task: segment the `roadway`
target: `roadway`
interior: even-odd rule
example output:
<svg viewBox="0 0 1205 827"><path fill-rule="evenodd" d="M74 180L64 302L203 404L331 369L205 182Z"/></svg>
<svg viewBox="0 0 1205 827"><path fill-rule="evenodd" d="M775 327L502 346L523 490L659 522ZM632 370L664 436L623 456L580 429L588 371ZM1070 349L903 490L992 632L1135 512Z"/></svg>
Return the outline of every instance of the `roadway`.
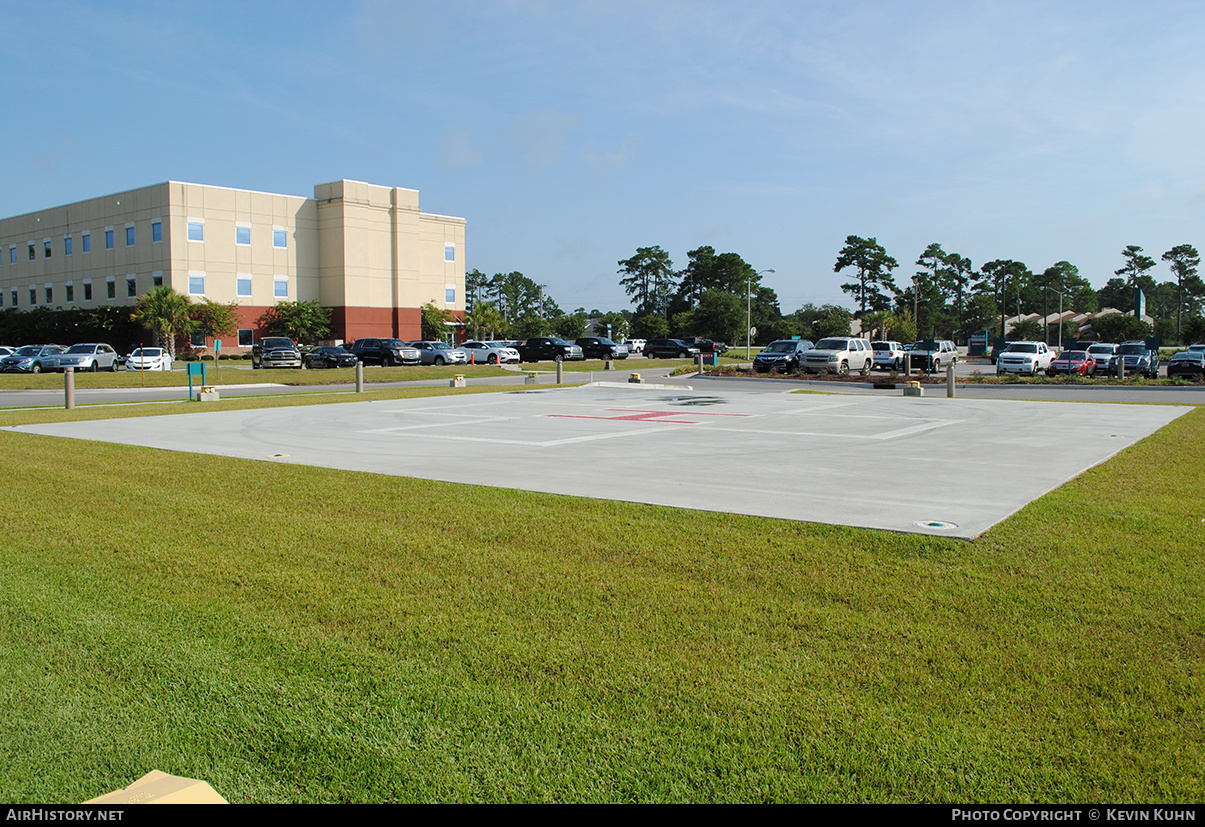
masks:
<svg viewBox="0 0 1205 827"><path fill-rule="evenodd" d="M637 359L613 371L564 371L566 384L588 383L594 381L626 382L631 373L639 373L644 381L721 389L734 392L754 392L807 390L829 393L882 396L902 396L902 390L873 389L872 381L888 379L886 375L877 373L865 381L843 382L772 377L702 377L695 375L669 378L672 368L644 368ZM1125 402L1154 404L1205 405L1205 386L1150 386L1062 385L990 385L958 384L956 396L969 399L1005 399L1035 401ZM258 376L245 366L222 367L242 375L217 386L222 398L343 393L354 395L353 384L288 385L238 381ZM187 387L149 388L75 389L76 405L186 401ZM62 389L48 390L0 390L0 408L39 407L59 407L65 403ZM555 371L549 363L515 369L515 376L467 378L469 385L525 386L525 371L537 371L537 386L555 385ZM448 386L447 378L409 381L372 382L373 367L365 370L365 391L399 388ZM989 362L959 363L955 380L993 371ZM945 384L924 385L925 398L946 397ZM895 381L902 387L904 377Z"/></svg>

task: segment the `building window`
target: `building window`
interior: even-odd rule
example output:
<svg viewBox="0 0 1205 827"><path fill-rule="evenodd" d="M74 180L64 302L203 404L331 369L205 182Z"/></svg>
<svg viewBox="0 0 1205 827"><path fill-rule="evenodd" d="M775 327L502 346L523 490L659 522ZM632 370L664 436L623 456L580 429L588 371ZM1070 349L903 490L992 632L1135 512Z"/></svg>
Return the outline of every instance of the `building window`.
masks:
<svg viewBox="0 0 1205 827"><path fill-rule="evenodd" d="M83 284L84 292L84 302L91 302L93 298L92 289L92 285L90 280L85 280Z"/></svg>
<svg viewBox="0 0 1205 827"><path fill-rule="evenodd" d="M241 245L245 246L251 244L251 226L236 226L236 245Z"/></svg>
<svg viewBox="0 0 1205 827"><path fill-rule="evenodd" d="M445 286L445 303L450 304L454 304L456 300L456 288L453 286Z"/></svg>
<svg viewBox="0 0 1205 827"><path fill-rule="evenodd" d="M90 252L90 232L82 232L82 251L86 253Z"/></svg>
<svg viewBox="0 0 1205 827"><path fill-rule="evenodd" d="M137 287L136 276L130 274L127 278L127 297L135 297L137 294Z"/></svg>
<svg viewBox="0 0 1205 827"><path fill-rule="evenodd" d="M29 289L29 300L30 306L36 306L36 287L32 285Z"/></svg>
<svg viewBox="0 0 1205 827"><path fill-rule="evenodd" d="M11 292L11 304L14 309L18 306L18 290L14 287Z"/></svg>
<svg viewBox="0 0 1205 827"><path fill-rule="evenodd" d="M44 258L49 259L52 255L52 241L48 238L44 240Z"/></svg>
<svg viewBox="0 0 1205 827"><path fill-rule="evenodd" d="M53 303L53 289L51 285L45 285L45 302L48 306Z"/></svg>
<svg viewBox="0 0 1205 827"><path fill-rule="evenodd" d="M252 297L252 279L250 275L244 274L238 274L236 278L236 295L239 297Z"/></svg>
<svg viewBox="0 0 1205 827"><path fill-rule="evenodd" d="M3 294L2 290L1 292L0 290L0 308L2 308L4 303Z"/></svg>
<svg viewBox="0 0 1205 827"><path fill-rule="evenodd" d="M190 272L188 279L188 291L190 295L204 295L205 291L205 278L203 273L194 273Z"/></svg>
<svg viewBox="0 0 1205 827"><path fill-rule="evenodd" d="M128 224L125 229L126 233L126 247L134 246L135 242L135 229L133 224Z"/></svg>
<svg viewBox="0 0 1205 827"><path fill-rule="evenodd" d="M190 345L195 348L202 348L206 346L207 332L203 330L198 330L190 334Z"/></svg>
<svg viewBox="0 0 1205 827"><path fill-rule="evenodd" d="M249 347L253 346L253 329L240 329L237 331L238 339L238 347Z"/></svg>
<svg viewBox="0 0 1205 827"><path fill-rule="evenodd" d="M445 262L455 262L455 243L445 243L444 258Z"/></svg>
<svg viewBox="0 0 1205 827"><path fill-rule="evenodd" d="M33 262L36 258L35 249L35 244L32 242L28 242L28 260Z"/></svg>
<svg viewBox="0 0 1205 827"><path fill-rule="evenodd" d="M116 282L115 277L108 277L106 284L106 288L107 298L111 300L116 298Z"/></svg>
<svg viewBox="0 0 1205 827"><path fill-rule="evenodd" d="M276 277L274 280L274 297L279 299L282 298L288 298L288 282L287 277Z"/></svg>
<svg viewBox="0 0 1205 827"><path fill-rule="evenodd" d="M202 221L189 219L187 226L187 237L190 242L203 242L204 238L204 226Z"/></svg>
<svg viewBox="0 0 1205 827"><path fill-rule="evenodd" d="M163 286L163 278L162 271L154 271L152 275L152 281L153 287L159 287Z"/></svg>
<svg viewBox="0 0 1205 827"><path fill-rule="evenodd" d="M73 238L69 235L64 235L64 256L71 256L73 252Z"/></svg>
<svg viewBox="0 0 1205 827"><path fill-rule="evenodd" d="M280 228L274 228L273 233L273 244L274 248L287 249L287 230Z"/></svg>
<svg viewBox="0 0 1205 827"><path fill-rule="evenodd" d="M74 287L72 282L67 282L65 285L65 298L66 302L71 303L74 301Z"/></svg>
<svg viewBox="0 0 1205 827"><path fill-rule="evenodd" d="M114 232L112 228L105 228L105 249L110 250L114 248Z"/></svg>

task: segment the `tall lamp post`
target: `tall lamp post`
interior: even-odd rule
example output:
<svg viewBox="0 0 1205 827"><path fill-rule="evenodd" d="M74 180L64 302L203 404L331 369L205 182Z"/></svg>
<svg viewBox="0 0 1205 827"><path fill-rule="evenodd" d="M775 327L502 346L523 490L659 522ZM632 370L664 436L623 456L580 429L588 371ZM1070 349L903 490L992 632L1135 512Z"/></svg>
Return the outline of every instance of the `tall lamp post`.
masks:
<svg viewBox="0 0 1205 827"><path fill-rule="evenodd" d="M1059 336L1058 347L1062 350L1063 330L1063 301L1064 293L1045 284L1042 289L1045 291L1049 290L1058 293L1060 297L1059 308L1060 321L1059 322ZM1044 329L1044 342L1048 335L1047 331ZM1045 327L1045 318L1044 325Z"/></svg>
<svg viewBox="0 0 1205 827"><path fill-rule="evenodd" d="M747 339L746 358L748 361L751 357L751 287L752 273L749 277L747 285ZM775 269L771 268L756 272L757 276L768 273L771 274L777 273Z"/></svg>

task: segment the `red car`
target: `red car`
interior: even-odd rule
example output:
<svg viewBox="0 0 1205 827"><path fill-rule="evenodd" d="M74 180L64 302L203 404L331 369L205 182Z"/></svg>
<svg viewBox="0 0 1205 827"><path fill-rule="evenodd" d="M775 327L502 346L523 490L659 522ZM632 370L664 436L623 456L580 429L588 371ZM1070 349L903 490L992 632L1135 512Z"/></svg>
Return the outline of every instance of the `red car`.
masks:
<svg viewBox="0 0 1205 827"><path fill-rule="evenodd" d="M1098 362L1086 351L1075 350L1077 351L1063 351L1054 360L1046 372L1048 376L1055 376L1061 374L1088 376L1094 376Z"/></svg>

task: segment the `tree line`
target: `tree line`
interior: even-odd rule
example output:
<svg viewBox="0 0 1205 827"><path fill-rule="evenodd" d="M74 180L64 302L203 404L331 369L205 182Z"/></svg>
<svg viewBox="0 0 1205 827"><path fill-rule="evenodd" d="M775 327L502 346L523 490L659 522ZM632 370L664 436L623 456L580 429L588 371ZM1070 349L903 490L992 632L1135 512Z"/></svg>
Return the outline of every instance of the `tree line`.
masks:
<svg viewBox="0 0 1205 827"><path fill-rule="evenodd" d="M1173 278L1158 283L1151 272L1157 263L1134 244L1122 250L1122 265L1104 287L1096 290L1071 262L1061 260L1037 272L1018 260L996 259L975 267L971 259L932 242L918 256L911 279L896 281L899 264L876 239L850 235L837 255L833 270L849 279L840 288L852 298L854 311L841 306L806 304L791 314L782 314L775 291L761 284L762 274L735 253L718 253L707 245L688 252L688 264L679 271L661 246L637 248L635 256L618 261L620 282L635 307L631 324L632 334L645 338L696 334L734 343L745 337L747 315L756 331L757 343L793 336L809 338L848 334L855 318L867 334L902 341L930 338L965 340L972 332L983 330L998 336L1008 317L1038 314L1049 316L1060 310L1086 314L1111 306L1124 314L1095 320L1098 336L1115 341L1155 334L1168 341L1205 340L1205 283L1198 274L1200 255L1191 244L1179 244L1161 255ZM1031 320L1009 328L1009 338L1058 338L1057 324L1047 331ZM1142 290L1153 326L1133 317L1135 287Z"/></svg>
<svg viewBox="0 0 1205 827"><path fill-rule="evenodd" d="M922 337L961 339L981 329L998 336L1007 318L1037 313L1046 317L1060 310L1087 314L1110 306L1127 313L1133 309L1136 287L1146 297L1146 312L1156 321L1151 325L1134 318L1100 319L1095 325L1101 338L1116 340L1156 334L1165 340L1180 342L1205 338L1202 309L1205 304L1205 283L1198 274L1200 255L1191 244L1179 244L1161 255L1174 279L1158 283L1151 273L1157 263L1135 244L1121 250L1122 264L1103 288L1095 289L1071 262L1060 261L1037 273L1017 260L995 259L975 268L968 257L945 251L939 243L929 244L916 261L917 270L906 285L897 285L893 273L899 265L875 239L850 235L838 256L833 271L851 276L841 287L856 303L863 328L893 339L906 340ZM1058 333L1044 330L1039 322L1020 322L1008 332L1011 338L1044 339Z"/></svg>
<svg viewBox="0 0 1205 827"><path fill-rule="evenodd" d="M762 284L762 274L775 272L769 269L758 271L735 252L717 253L713 247L703 246L687 252L687 266L676 271L668 253L659 246L637 248L635 256L619 261L620 284L635 305L631 326L633 335L642 338L696 335L732 343L745 340L747 319L757 329L756 340L760 343L799 334L798 318L783 316L776 291Z"/></svg>
<svg viewBox="0 0 1205 827"><path fill-rule="evenodd" d="M547 288L519 272L499 273L491 277L474 268L466 274L466 312L464 320L467 335L473 339L522 339L538 336L554 335L571 340L585 336L591 319L595 320L605 336L609 324L612 338L621 341L629 335L631 313L622 311L602 312L596 309L589 312L580 307L571 312L563 311L548 292Z"/></svg>

